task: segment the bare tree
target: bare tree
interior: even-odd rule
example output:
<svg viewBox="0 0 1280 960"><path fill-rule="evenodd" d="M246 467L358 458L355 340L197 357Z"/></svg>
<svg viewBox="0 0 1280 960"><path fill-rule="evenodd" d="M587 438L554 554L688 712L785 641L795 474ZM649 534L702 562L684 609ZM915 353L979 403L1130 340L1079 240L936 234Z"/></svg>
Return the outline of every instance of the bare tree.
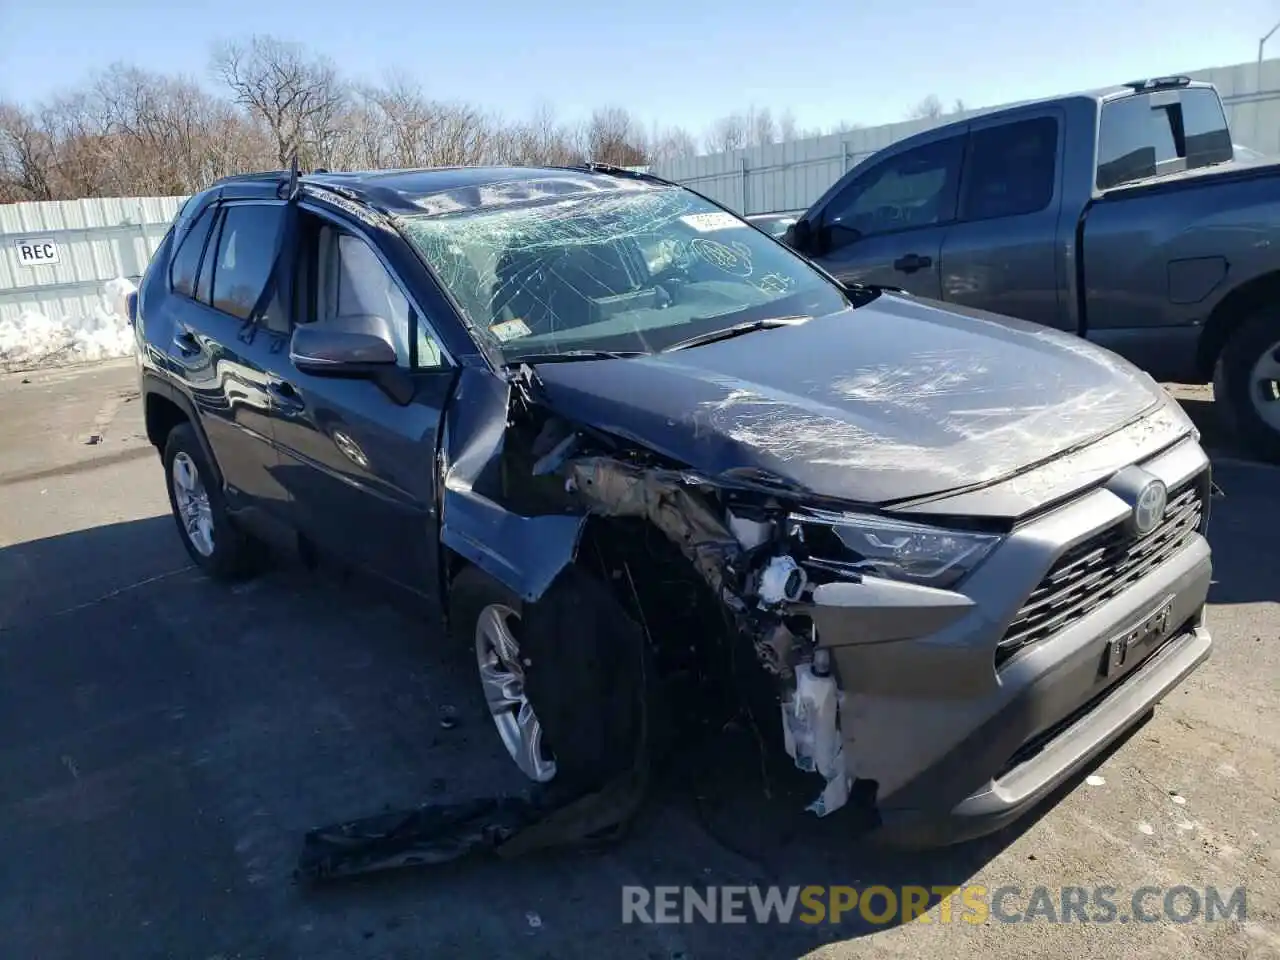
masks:
<svg viewBox="0 0 1280 960"><path fill-rule="evenodd" d="M649 137L647 150L651 163L660 163L695 156L698 150L697 140L688 131L678 126L661 129L655 125Z"/></svg>
<svg viewBox="0 0 1280 960"><path fill-rule="evenodd" d="M236 101L265 124L275 142L277 162L284 167L296 152L302 162L312 165L321 152L331 149L333 126L346 103L347 94L333 64L326 59L310 57L301 46L263 35L256 35L243 42L225 43L215 50L213 72L231 91Z"/></svg>
<svg viewBox="0 0 1280 960"><path fill-rule="evenodd" d="M611 106L595 109L587 123L585 133L586 151L590 160L622 166L640 166L648 162L645 150L644 137L638 124L626 108Z"/></svg>
<svg viewBox="0 0 1280 960"><path fill-rule="evenodd" d="M798 128L796 118L791 109L788 108L784 110L779 119L778 127L780 140L783 142L789 142L798 139Z"/></svg>
<svg viewBox="0 0 1280 960"><path fill-rule="evenodd" d="M924 119L935 120L944 115L945 110L937 95L930 94L917 103L909 112L908 119Z"/></svg>
<svg viewBox="0 0 1280 960"><path fill-rule="evenodd" d="M772 113L768 107L758 109L753 106L748 114L750 125L750 141L752 146L761 146L771 144L777 141L778 136Z"/></svg>
<svg viewBox="0 0 1280 960"><path fill-rule="evenodd" d="M714 121L705 134L704 139L707 150L712 153L727 152L743 148L750 144L750 129L747 117L741 113L733 113Z"/></svg>
<svg viewBox="0 0 1280 960"><path fill-rule="evenodd" d="M54 141L37 116L13 104L0 103L0 202L12 202L26 200L50 200L55 198L54 167L56 161Z"/></svg>
<svg viewBox="0 0 1280 960"><path fill-rule="evenodd" d="M347 169L498 163L564 165L592 159L631 167L696 155L700 144L686 129L654 125L647 133L632 112L621 106L602 106L581 123L562 121L549 104L539 105L529 117L510 122L470 104L437 100L411 79L392 75L379 85L353 86L344 82L333 62L269 35L218 46L212 60L214 74L225 84L227 95L208 92L194 78L151 72L122 62L96 74L71 92L43 104L0 104L0 201L118 195L190 193L227 174L285 166L296 153L302 166ZM731 150L822 133L800 130L793 114L753 106L715 121L702 139L709 150Z"/></svg>
<svg viewBox="0 0 1280 960"><path fill-rule="evenodd" d="M954 114L958 114L966 112L969 109L962 98L956 98L950 112Z"/></svg>

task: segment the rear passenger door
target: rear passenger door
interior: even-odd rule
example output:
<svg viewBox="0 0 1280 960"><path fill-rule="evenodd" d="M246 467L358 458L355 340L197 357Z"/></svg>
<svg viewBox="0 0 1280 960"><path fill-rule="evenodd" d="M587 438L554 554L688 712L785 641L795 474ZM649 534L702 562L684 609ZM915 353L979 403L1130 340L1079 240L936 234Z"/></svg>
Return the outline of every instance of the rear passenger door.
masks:
<svg viewBox="0 0 1280 960"><path fill-rule="evenodd" d="M231 507L260 507L278 515L285 506L284 492L273 473L277 464L272 427L272 402L266 370L282 342L251 323L251 313L270 276L283 223L283 203L256 201L230 201L208 206L176 252L170 268L175 313L171 341L167 346L169 369L192 399L221 472ZM280 331L288 329L277 297L266 308L260 325Z"/></svg>
<svg viewBox="0 0 1280 960"><path fill-rule="evenodd" d="M1058 224L1062 208L1060 175L1063 144L1061 112L1049 107L1043 112L1010 119L973 121L961 180L958 216L943 240L940 275L943 300L1074 331L1071 315L1059 293L1066 290L1066 256L1058 251Z"/></svg>
<svg viewBox="0 0 1280 960"><path fill-rule="evenodd" d="M278 402L275 431L282 459L281 479L289 491L292 522L323 550L400 585L431 596L437 573L436 460L442 413L456 372L436 337L365 231L319 208L304 206L301 216L295 283L294 322L323 324L345 314L374 315L386 318L395 332L398 364L413 383L413 399L400 405L373 380L320 377L301 372L283 355L273 365L277 394L287 398Z"/></svg>
<svg viewBox="0 0 1280 960"><path fill-rule="evenodd" d="M819 236L819 254L814 259L841 280L894 286L933 300L941 297L939 266L943 234L954 218L964 145L963 133L896 153L859 172L824 207L815 226Z"/></svg>

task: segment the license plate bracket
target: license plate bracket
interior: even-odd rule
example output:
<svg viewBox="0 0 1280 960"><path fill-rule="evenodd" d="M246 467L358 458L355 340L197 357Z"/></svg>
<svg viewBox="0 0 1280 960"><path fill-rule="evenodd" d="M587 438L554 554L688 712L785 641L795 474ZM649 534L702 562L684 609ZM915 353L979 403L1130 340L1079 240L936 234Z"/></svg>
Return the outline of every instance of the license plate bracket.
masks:
<svg viewBox="0 0 1280 960"><path fill-rule="evenodd" d="M1123 672L1134 665L1153 648L1166 638L1170 630L1174 596L1170 595L1157 607L1139 622L1122 633L1108 640L1104 650L1100 671L1102 676L1111 677Z"/></svg>

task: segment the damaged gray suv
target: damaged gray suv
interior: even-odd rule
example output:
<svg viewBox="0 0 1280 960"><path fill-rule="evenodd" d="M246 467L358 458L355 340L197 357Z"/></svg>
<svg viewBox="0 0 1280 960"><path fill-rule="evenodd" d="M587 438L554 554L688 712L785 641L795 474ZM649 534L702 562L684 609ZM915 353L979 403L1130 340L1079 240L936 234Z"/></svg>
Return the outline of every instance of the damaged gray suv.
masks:
<svg viewBox="0 0 1280 960"><path fill-rule="evenodd" d="M477 683L513 762L530 780L588 790L625 773L662 727L663 682L693 661L732 676L778 748L811 777L814 813L869 806L887 837L937 845L992 831L1028 810L1138 722L1210 654L1203 618L1212 565L1206 537L1210 468L1190 421L1154 381L1109 352L1048 328L877 289L843 285L754 226L692 191L647 175L593 164L582 168L481 168L342 174L273 173L225 179L187 201L142 279L134 320L148 435L161 454L177 526L193 561L216 577L244 576L273 545L340 561L418 594L446 619L448 644L474 660Z"/></svg>

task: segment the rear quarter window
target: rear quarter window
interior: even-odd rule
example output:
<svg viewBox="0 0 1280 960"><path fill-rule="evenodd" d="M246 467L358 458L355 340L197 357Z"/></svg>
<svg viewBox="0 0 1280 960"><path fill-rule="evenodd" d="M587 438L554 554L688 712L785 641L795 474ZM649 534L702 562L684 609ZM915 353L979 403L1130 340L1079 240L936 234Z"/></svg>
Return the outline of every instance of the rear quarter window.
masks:
<svg viewBox="0 0 1280 960"><path fill-rule="evenodd" d="M210 204L200 215L180 243L171 261L170 270L170 281L173 291L188 297L194 297L196 280L201 258L214 217L214 205Z"/></svg>
<svg viewBox="0 0 1280 960"><path fill-rule="evenodd" d="M1046 208L1052 199L1055 185L1058 136L1057 118L1046 116L1017 121L977 130L971 134L963 192L961 218L965 220L979 220L1035 213Z"/></svg>

